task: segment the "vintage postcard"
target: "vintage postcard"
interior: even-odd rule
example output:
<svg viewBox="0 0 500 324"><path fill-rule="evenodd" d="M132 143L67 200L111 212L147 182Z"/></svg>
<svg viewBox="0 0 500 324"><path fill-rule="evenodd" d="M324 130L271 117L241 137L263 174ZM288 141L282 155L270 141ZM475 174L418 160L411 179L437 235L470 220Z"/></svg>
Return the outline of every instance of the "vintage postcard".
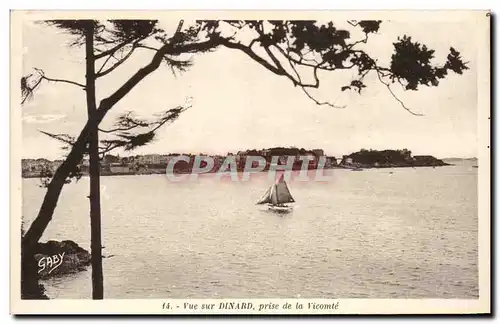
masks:
<svg viewBox="0 0 500 324"><path fill-rule="evenodd" d="M490 313L490 11L19 11L12 11L11 18L11 310L13 314L433 314Z"/></svg>

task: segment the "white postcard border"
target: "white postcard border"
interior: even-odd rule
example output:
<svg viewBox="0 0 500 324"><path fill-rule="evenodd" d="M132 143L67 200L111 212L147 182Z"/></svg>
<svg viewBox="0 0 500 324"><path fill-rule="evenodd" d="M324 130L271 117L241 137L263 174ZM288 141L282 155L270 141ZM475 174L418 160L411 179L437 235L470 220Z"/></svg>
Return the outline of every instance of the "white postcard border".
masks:
<svg viewBox="0 0 500 324"><path fill-rule="evenodd" d="M468 11L464 10L448 11L405 11L401 10L389 11L293 11L289 10L271 11L192 11L11 11L11 101L10 106L11 117L10 132L11 136L10 159L10 243L10 291L11 313L16 314L258 314L262 315L277 314L446 314L489 313L491 296L490 285L491 276L490 271L491 253L490 232L491 202L490 182L490 69L490 20L488 11ZM478 189L479 227L478 231L479 249L479 299L301 299L160 299L106 299L101 301L85 300L20 300L20 242L21 208L21 167L20 163L22 146L21 112L18 102L20 95L19 82L21 74L22 49L21 22L25 19L85 18L90 14L95 18L99 16L127 18L160 18L166 16L188 19L251 19L256 16L260 19L276 19L277 15L282 19L336 19L347 16L351 19L389 18L396 16L400 19L424 19L428 21L450 21L465 20L474 24L477 31L478 69L478 156L479 164ZM182 308L185 302L189 303L206 304L226 302L250 302L255 305L270 303L278 304L280 309L263 311L238 309L195 310ZM332 304L338 302L338 308L329 310L300 309L283 309L283 305L302 303ZM171 303L172 309L164 309L164 303Z"/></svg>

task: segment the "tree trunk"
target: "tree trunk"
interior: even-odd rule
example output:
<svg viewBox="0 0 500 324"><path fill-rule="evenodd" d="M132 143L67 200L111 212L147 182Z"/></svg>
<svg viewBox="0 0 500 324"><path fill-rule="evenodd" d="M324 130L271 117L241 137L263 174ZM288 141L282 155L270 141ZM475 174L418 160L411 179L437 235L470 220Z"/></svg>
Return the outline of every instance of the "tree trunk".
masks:
<svg viewBox="0 0 500 324"><path fill-rule="evenodd" d="M37 216L22 239L21 254L21 297L30 299L35 297L37 300L42 292L39 291L37 265L34 257L36 246L44 231L51 220L59 197L66 180L72 171L78 164L81 160L85 151L87 128L84 128L77 141L66 159L56 171L49 185L41 207Z"/></svg>
<svg viewBox="0 0 500 324"><path fill-rule="evenodd" d="M103 299L103 280L102 257L101 228L100 188L100 166L98 149L99 145L98 138L98 128L97 124L92 124L89 130L89 166L90 188L90 215L91 237L91 254L92 276L92 295L93 299ZM95 64L93 39L94 35L94 27L91 22L86 32L86 92L88 115L90 120L97 110L96 106L95 89Z"/></svg>

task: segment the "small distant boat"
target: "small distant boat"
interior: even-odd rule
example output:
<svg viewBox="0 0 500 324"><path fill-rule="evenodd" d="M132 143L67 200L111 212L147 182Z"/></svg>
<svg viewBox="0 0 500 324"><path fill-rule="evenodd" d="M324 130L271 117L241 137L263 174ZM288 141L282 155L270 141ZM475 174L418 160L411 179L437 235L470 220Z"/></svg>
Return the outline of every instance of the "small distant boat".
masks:
<svg viewBox="0 0 500 324"><path fill-rule="evenodd" d="M352 168L351 171L363 171L363 169L358 167L354 167L356 168Z"/></svg>
<svg viewBox="0 0 500 324"><path fill-rule="evenodd" d="M283 173L276 183L270 186L264 195L257 203L259 205L268 204L270 210L276 212L282 213L286 213L292 211L293 207L285 204L296 202L292 196L284 179L284 175Z"/></svg>

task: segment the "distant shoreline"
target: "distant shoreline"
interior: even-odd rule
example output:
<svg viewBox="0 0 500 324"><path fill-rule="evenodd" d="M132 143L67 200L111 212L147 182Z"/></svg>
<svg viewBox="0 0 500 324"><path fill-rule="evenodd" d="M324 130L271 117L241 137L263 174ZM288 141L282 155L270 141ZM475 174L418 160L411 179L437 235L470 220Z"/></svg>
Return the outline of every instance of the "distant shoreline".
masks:
<svg viewBox="0 0 500 324"><path fill-rule="evenodd" d="M229 152L227 156L190 155L150 155L120 158L120 156L106 155L100 163L100 176L138 175L163 174L184 174L204 174L226 172L247 173L266 172L275 167L279 169L286 168L291 171L299 171L303 168L309 170L336 169L344 169L358 171L365 169L373 169L431 167L444 166L460 163L460 158L438 159L431 155L418 155L412 156L412 152L407 149L370 150L364 149L339 158L325 155L323 149L316 149L310 150L294 148L275 147L269 149L240 151L235 155ZM39 159L35 160L22 160L22 178L51 178L56 170L61 165L62 160L52 161ZM79 166L78 171L80 175L87 176L89 172L89 161L84 159ZM461 161L478 161L474 158L468 158Z"/></svg>
<svg viewBox="0 0 500 324"><path fill-rule="evenodd" d="M441 165L434 165L436 166L428 165L390 165L355 167L342 165L338 165L322 168L325 170L335 169L350 170L359 170L380 169L403 168L430 168L452 166L457 166L454 164L447 164ZM144 172L138 173L134 172L122 173L113 173L107 172L99 174L101 177L124 176L137 176L158 175L162 175L166 174L166 170L153 169L151 172ZM21 177L27 179L36 178L44 178L43 176L37 175L24 175ZM183 172L175 172L173 173L181 175L186 174L191 174L191 171L187 171ZM199 175L206 174L213 174L218 172L216 171L209 171L211 172L198 173ZM302 169L293 169L289 170L284 171L296 171L300 172ZM311 168L306 171L311 171L318 170L318 168ZM82 177L88 177L89 175L87 173L82 175ZM229 170L220 173L233 173ZM245 173L241 170L239 170L234 173ZM270 170L263 170L257 173L267 172ZM277 173L284 170L276 170Z"/></svg>

